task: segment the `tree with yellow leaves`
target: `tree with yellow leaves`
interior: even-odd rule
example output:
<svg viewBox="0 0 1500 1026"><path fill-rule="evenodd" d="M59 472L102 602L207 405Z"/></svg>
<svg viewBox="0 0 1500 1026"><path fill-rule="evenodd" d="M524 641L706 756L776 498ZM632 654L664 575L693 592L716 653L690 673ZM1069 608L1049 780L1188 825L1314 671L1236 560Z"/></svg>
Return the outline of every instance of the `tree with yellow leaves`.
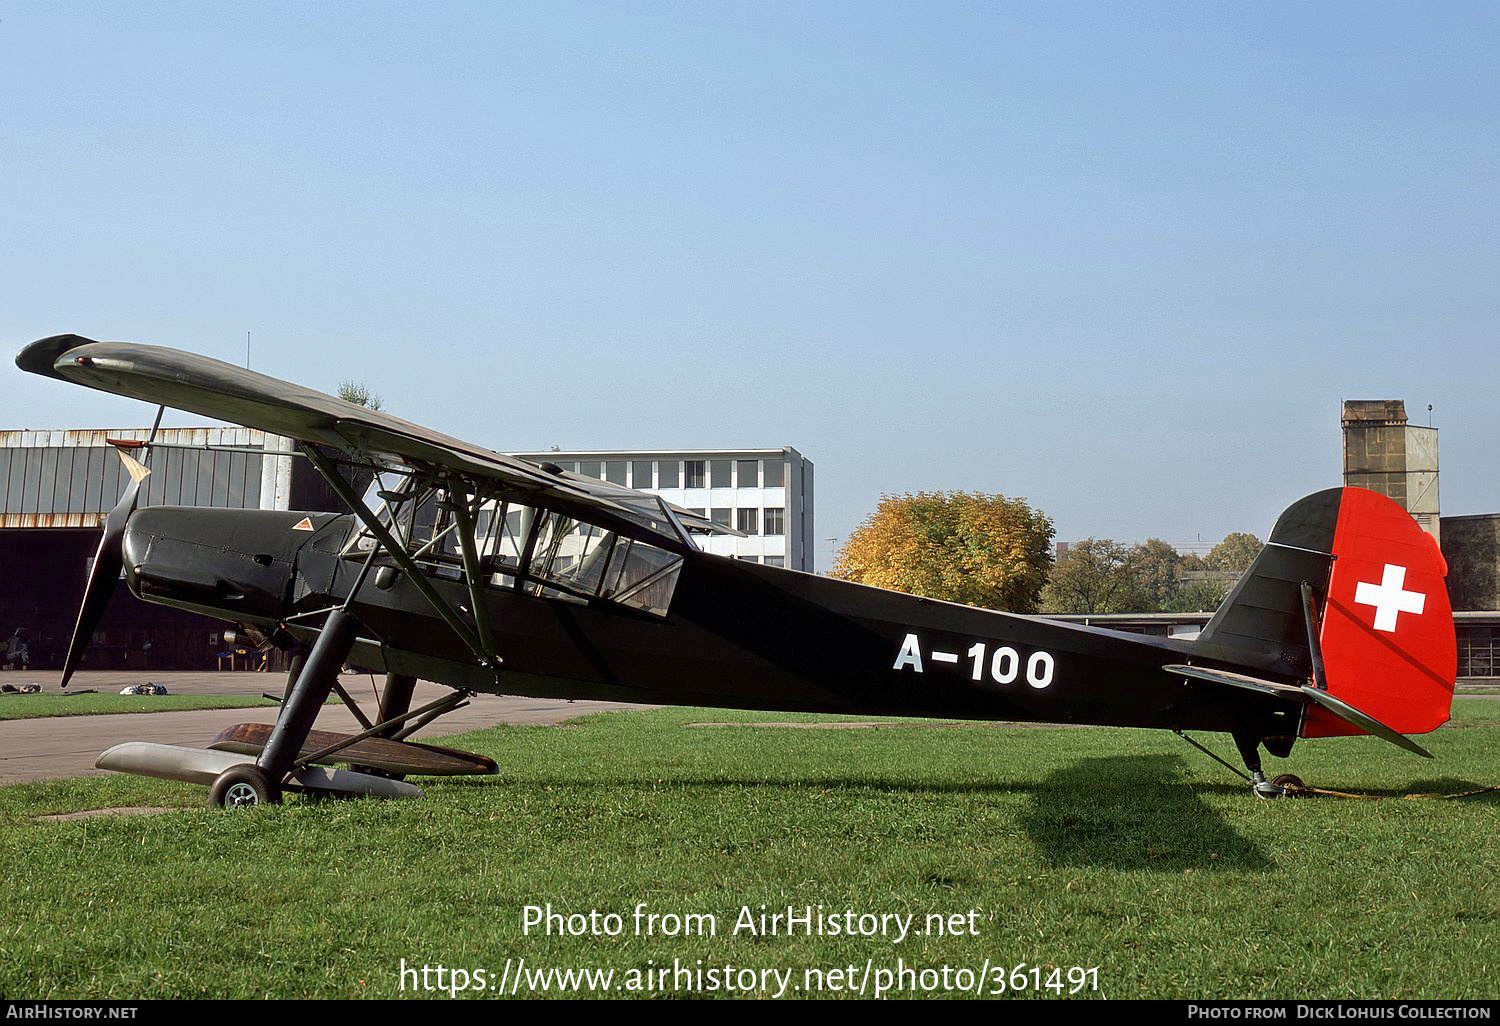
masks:
<svg viewBox="0 0 1500 1026"><path fill-rule="evenodd" d="M1031 508L1024 499L958 491L883 496L878 508L850 537L837 556L833 577L928 597L1015 612L1034 612L1052 565L1053 524L1048 516Z"/></svg>

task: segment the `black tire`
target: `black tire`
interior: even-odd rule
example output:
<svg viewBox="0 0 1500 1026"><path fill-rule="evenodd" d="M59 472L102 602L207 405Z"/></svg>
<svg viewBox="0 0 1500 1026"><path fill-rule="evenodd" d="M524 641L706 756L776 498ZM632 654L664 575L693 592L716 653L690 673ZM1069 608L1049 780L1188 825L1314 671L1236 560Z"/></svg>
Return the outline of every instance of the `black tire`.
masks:
<svg viewBox="0 0 1500 1026"><path fill-rule="evenodd" d="M1288 790L1290 794L1294 795L1299 791L1306 787L1300 777L1293 774L1281 774L1274 778L1272 782L1274 785Z"/></svg>
<svg viewBox="0 0 1500 1026"><path fill-rule="evenodd" d="M252 763L232 767L221 774L215 781L210 792L210 804L216 808L238 808L269 804L280 804L282 797L281 789L257 766Z"/></svg>

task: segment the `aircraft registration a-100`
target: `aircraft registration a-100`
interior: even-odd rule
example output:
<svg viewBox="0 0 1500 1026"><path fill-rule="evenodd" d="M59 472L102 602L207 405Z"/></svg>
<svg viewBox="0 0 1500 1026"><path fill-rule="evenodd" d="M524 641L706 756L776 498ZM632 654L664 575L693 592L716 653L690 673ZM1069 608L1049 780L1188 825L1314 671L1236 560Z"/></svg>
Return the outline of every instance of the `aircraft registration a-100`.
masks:
<svg viewBox="0 0 1500 1026"><path fill-rule="evenodd" d="M694 535L728 530L654 496L503 455L333 397L212 359L167 348L60 335L29 344L15 361L26 371L286 436L353 513L136 506L147 465L120 450L133 479L107 521L63 671L64 685L75 671L121 571L139 598L232 621L248 636L292 653L286 696L273 727L242 723L204 749L126 742L100 756L101 767L209 784L215 805L246 805L279 800L283 792L416 795L405 775L495 772L488 758L402 740L475 693L879 716L968 718L1223 732L1232 736L1259 797L1285 793L1262 772L1259 751L1286 758L1296 739L1369 733L1426 756L1406 735L1434 730L1450 717L1457 651L1442 556L1433 539L1393 501L1361 488L1334 488L1299 499L1280 516L1265 546L1196 639L1160 638L947 603L702 552ZM314 721L347 660L386 672L378 717L354 735L314 731ZM412 710L416 678L447 684L455 694Z"/></svg>

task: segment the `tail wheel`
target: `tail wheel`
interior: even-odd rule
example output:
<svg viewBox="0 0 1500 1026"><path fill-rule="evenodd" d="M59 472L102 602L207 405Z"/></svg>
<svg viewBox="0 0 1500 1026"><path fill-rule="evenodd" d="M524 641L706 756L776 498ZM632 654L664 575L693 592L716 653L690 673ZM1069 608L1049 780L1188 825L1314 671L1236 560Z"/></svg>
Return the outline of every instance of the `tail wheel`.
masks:
<svg viewBox="0 0 1500 1026"><path fill-rule="evenodd" d="M1293 774L1281 774L1274 778L1272 784L1281 788L1287 792L1289 796L1295 796L1306 788L1300 777Z"/></svg>
<svg viewBox="0 0 1500 1026"><path fill-rule="evenodd" d="M218 808L239 808L270 804L280 804L282 797L281 788L271 781L264 771L254 764L246 764L232 767L218 776L210 791L211 806Z"/></svg>

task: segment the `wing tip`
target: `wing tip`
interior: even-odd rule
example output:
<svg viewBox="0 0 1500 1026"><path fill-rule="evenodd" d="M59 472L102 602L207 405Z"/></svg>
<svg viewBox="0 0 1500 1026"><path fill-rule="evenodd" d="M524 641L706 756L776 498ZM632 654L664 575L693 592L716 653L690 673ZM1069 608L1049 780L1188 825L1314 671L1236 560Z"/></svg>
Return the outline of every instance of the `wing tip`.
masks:
<svg viewBox="0 0 1500 1026"><path fill-rule="evenodd" d="M74 334L61 334L41 339L26 346L16 355L15 364L21 370L65 381L55 368L56 362L66 353L80 346L91 344L94 340Z"/></svg>

